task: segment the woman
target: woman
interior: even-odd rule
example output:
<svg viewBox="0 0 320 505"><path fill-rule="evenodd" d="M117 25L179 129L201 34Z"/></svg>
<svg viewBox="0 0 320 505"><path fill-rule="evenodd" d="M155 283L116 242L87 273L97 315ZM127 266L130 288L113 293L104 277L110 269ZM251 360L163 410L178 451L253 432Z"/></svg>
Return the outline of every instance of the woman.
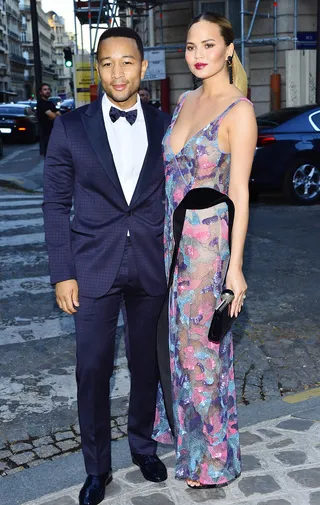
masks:
<svg viewBox="0 0 320 505"><path fill-rule="evenodd" d="M225 202L207 209L187 211L172 285L169 296L169 344L175 442L177 459L176 466L176 478L185 479L190 487L200 488L229 483L241 473L233 364L232 335L229 331L220 344L208 342L208 333L213 313L224 285L235 293L231 308L231 315L239 316L244 301L247 285L242 270L243 252L248 222L248 184L257 138L257 127L252 104L246 99L247 81L244 70L234 50L234 35L230 22L220 15L205 13L195 18L189 26L185 57L191 72L203 82L202 86L181 96L164 140L164 154L166 169L166 202L165 245L167 275L169 271L174 247L173 228L173 213L188 192L196 188L208 187L228 195L235 207L231 256L228 241L228 207ZM159 441L168 442L171 434L164 411L163 399L160 391L154 436Z"/></svg>

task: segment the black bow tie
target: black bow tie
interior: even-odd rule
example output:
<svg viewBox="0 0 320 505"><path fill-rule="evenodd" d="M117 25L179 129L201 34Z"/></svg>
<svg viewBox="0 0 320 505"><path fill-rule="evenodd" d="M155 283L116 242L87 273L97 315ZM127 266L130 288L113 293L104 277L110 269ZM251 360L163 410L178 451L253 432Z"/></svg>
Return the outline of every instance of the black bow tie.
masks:
<svg viewBox="0 0 320 505"><path fill-rule="evenodd" d="M137 118L137 109L131 110L127 112L123 110L121 110L112 106L109 113L112 122L116 122L119 118L120 117L124 117L128 121L130 125L134 124Z"/></svg>

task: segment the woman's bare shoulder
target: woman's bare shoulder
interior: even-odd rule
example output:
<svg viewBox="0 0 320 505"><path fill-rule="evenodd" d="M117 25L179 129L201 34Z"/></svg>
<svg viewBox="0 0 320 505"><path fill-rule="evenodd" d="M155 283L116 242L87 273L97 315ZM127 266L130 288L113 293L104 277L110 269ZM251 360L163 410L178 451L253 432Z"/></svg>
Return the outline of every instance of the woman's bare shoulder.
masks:
<svg viewBox="0 0 320 505"><path fill-rule="evenodd" d="M191 101L192 100L198 90L187 90L180 95L177 103L179 104L181 101L182 100L188 98L188 102L189 101L191 97Z"/></svg>
<svg viewBox="0 0 320 505"><path fill-rule="evenodd" d="M244 97L244 99L239 101L230 111L226 119L226 126L229 131L233 131L237 134L240 132L245 133L246 130L251 135L256 136L257 124L255 112L252 102Z"/></svg>
<svg viewBox="0 0 320 505"><path fill-rule="evenodd" d="M230 116L233 120L239 116L243 117L243 114L248 115L246 114L255 116L254 107L253 103L246 97L241 93L240 92L239 96L234 96L231 102L234 105L230 111L229 118Z"/></svg>

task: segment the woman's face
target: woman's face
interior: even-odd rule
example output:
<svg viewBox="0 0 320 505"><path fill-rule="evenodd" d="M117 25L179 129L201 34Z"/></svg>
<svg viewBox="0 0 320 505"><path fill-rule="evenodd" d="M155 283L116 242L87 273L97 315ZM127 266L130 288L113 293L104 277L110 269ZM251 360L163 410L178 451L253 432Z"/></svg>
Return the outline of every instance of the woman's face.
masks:
<svg viewBox="0 0 320 505"><path fill-rule="evenodd" d="M208 21L203 20L194 24L189 30L187 38L185 58L191 72L197 77L202 79L206 79L215 75L224 70L225 72L226 61L228 56L232 56L234 48L233 44L226 46L225 42L221 34L219 25Z"/></svg>

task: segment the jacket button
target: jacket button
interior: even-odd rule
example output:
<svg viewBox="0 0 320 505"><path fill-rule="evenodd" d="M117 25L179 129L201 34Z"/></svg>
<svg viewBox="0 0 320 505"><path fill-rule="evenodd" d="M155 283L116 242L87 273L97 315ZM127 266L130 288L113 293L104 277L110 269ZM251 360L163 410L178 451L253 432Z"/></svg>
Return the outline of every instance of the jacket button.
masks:
<svg viewBox="0 0 320 505"><path fill-rule="evenodd" d="M133 214L133 212L129 211L128 214L128 216L132 216Z"/></svg>

